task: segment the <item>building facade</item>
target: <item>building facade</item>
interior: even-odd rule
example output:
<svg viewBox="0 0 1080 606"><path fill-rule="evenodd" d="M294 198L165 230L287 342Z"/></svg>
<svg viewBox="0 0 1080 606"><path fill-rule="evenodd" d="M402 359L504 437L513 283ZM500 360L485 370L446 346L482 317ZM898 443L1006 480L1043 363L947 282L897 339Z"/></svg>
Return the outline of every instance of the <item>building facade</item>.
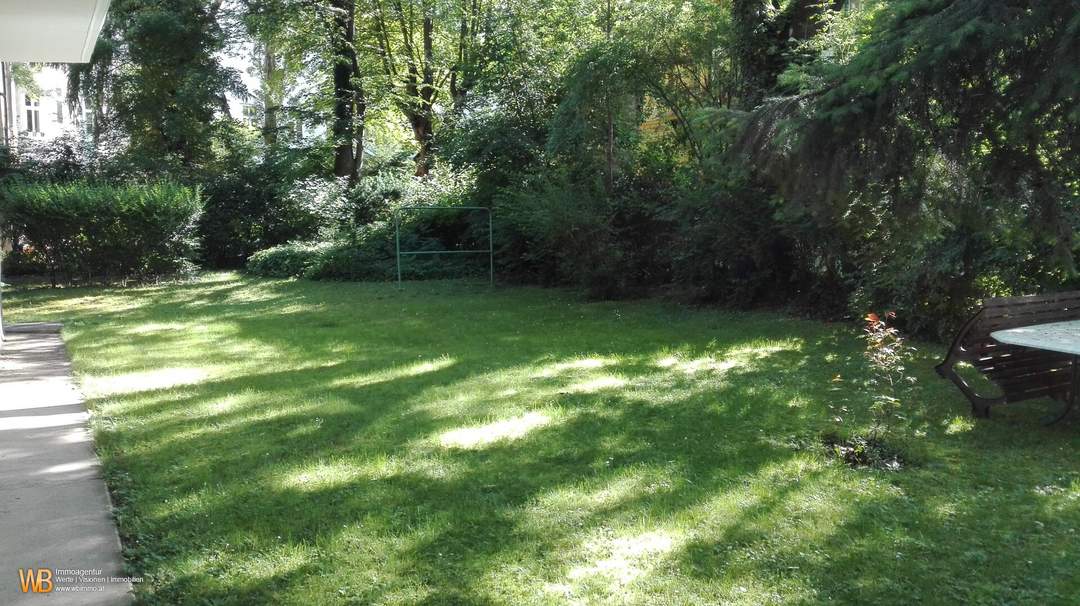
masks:
<svg viewBox="0 0 1080 606"><path fill-rule="evenodd" d="M0 128L3 132L0 143L14 151L26 143L47 142L65 134L75 133L87 126L90 113L84 114L81 107L74 110L68 105L67 75L64 69L47 65L33 68L34 87L23 87L16 83L11 63L0 63Z"/></svg>

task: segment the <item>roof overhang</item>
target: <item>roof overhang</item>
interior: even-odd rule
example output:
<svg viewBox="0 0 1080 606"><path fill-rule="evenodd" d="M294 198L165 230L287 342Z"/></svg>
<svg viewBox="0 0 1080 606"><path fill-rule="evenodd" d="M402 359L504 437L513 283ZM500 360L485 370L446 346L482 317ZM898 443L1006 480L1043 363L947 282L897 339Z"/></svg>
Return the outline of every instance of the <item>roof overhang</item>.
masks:
<svg viewBox="0 0 1080 606"><path fill-rule="evenodd" d="M0 60L14 62L80 63L89 61L108 9L110 0L0 0Z"/></svg>

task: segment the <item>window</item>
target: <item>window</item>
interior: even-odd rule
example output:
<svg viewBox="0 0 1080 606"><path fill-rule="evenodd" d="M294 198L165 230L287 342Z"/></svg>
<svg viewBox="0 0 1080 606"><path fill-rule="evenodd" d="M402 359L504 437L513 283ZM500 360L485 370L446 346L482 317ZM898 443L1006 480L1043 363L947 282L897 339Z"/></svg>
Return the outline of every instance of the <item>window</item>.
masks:
<svg viewBox="0 0 1080 606"><path fill-rule="evenodd" d="M26 112L26 131L33 133L41 133L40 122L40 101L35 99L31 99L28 94L25 98Z"/></svg>
<svg viewBox="0 0 1080 606"><path fill-rule="evenodd" d="M251 126L260 127L261 115L260 106L252 104L244 104L242 110L244 122Z"/></svg>
<svg viewBox="0 0 1080 606"><path fill-rule="evenodd" d="M63 114L63 101L56 101L56 105L55 122L58 124L63 124L64 119Z"/></svg>

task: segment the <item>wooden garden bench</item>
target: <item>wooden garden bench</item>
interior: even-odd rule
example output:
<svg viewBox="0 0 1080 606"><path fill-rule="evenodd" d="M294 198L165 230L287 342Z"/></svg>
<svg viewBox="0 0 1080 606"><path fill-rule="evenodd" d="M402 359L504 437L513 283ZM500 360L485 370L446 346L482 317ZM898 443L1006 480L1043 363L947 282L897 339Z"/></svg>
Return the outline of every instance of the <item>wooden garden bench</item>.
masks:
<svg viewBox="0 0 1080 606"><path fill-rule="evenodd" d="M1073 402L1072 393L1077 370L1074 366L1076 355L1059 351L1005 344L991 337L992 332L1043 324L1080 320L1080 290L1046 295L994 298L985 300L981 309L960 329L944 361L936 367L937 374L955 383L971 403L973 416L988 417L992 406L1048 396L1065 403L1067 413ZM967 362L999 388L1001 393L994 395L979 394L956 370L957 363Z"/></svg>

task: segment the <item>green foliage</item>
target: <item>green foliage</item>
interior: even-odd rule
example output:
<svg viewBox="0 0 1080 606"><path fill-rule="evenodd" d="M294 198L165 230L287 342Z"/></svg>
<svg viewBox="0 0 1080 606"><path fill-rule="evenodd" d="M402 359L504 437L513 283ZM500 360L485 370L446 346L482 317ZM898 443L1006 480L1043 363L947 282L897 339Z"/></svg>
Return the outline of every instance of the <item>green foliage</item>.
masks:
<svg viewBox="0 0 1080 606"><path fill-rule="evenodd" d="M822 441L829 454L854 468L865 468L889 471L899 471L908 463L905 452L897 447L892 443L881 438L859 435L845 438L834 432L828 431L823 434Z"/></svg>
<svg viewBox="0 0 1080 606"><path fill-rule="evenodd" d="M368 235L350 241L305 243L295 242L273 247L256 253L249 258L245 270L254 275L269 277L294 277L321 280L360 280L383 281L396 277L392 243L388 251L388 240L385 229L369 230Z"/></svg>
<svg viewBox="0 0 1080 606"><path fill-rule="evenodd" d="M8 63L7 67L10 71L10 76L13 83L32 97L41 97L42 91L35 78L36 75L39 71L39 66L34 64L20 63Z"/></svg>
<svg viewBox="0 0 1080 606"><path fill-rule="evenodd" d="M909 329L940 337L952 332L979 297L1066 288L1075 275L1075 230L1080 227L1079 132L1080 54L1080 14L1074 1L1049 3L913 0L882 5L867 24L856 25L844 39L856 39L854 50L848 45L804 68L798 96L778 101L757 114L751 137L768 139L769 154L756 158L787 199L786 212L799 218L805 233L818 240L839 233L847 287L853 295L852 306L894 307L903 311Z"/></svg>
<svg viewBox="0 0 1080 606"><path fill-rule="evenodd" d="M34 182L141 181L167 175L205 192L207 207L199 226L205 265L238 268L254 253L293 242L320 242L319 247L282 248L308 260L268 272L336 278L385 278L390 223L402 205L469 205L494 209L500 275L508 279L583 287L594 297L625 297L667 291L688 299L742 306L786 305L830 318L857 318L864 309L898 309L906 332L946 339L980 297L1069 288L1079 283L1074 262L1080 218L1080 104L1080 18L1075 2L944 0L861 1L667 0L612 2L509 0L494 4L444 1L246 0L242 2L122 0L114 5L91 64L72 68L74 88L88 98L93 119L88 139L24 147L13 169ZM407 218L410 247L434 249L484 240L485 226L479 217L451 214ZM453 274L449 259L409 259L413 276ZM248 60L259 87L245 92L222 58ZM227 94L246 103L244 120L228 115Z"/></svg>
<svg viewBox="0 0 1080 606"><path fill-rule="evenodd" d="M704 182L697 182L680 193L673 211L677 221L671 258L675 280L680 289L693 300L719 302L742 307L765 304L790 303L800 281L807 281L793 239L785 233L784 226L776 217L777 200L764 185L755 182L751 176L736 170L722 168Z"/></svg>
<svg viewBox="0 0 1080 606"><path fill-rule="evenodd" d="M325 230L331 230L342 222L344 213L343 185L335 179L306 178L292 182L282 182L279 167L268 163L243 164L224 174L206 188L206 211L200 222L200 233L204 248L203 259L213 267L236 267L256 251L296 239L314 238Z"/></svg>
<svg viewBox="0 0 1080 606"><path fill-rule="evenodd" d="M337 200L331 205L336 221L336 228L322 230L322 240L309 243L293 242L259 251L248 259L246 269L253 274L272 277L298 277L333 280L386 280L396 278L395 240L398 236L395 227L400 212L400 245L402 250L469 250L486 249L488 241L487 213L457 210L468 180L455 173L436 173L424 180L398 174L398 178L387 174L384 179L368 180L369 188L354 188L344 200ZM488 256L474 255L429 255L403 258L403 277L414 279L476 276L487 271ZM306 199L317 200L322 188L308 188ZM356 219L361 216L378 217L360 225ZM422 211L405 208L411 206L433 207Z"/></svg>
<svg viewBox="0 0 1080 606"><path fill-rule="evenodd" d="M882 317L873 312L866 316L863 337L866 343L865 356L870 374L869 387L872 392L870 440L889 439L897 425L907 419L903 398L909 387L915 380L906 367L914 353L914 349L907 345L903 336L896 327L888 325L896 317L894 312L888 312Z"/></svg>
<svg viewBox="0 0 1080 606"><path fill-rule="evenodd" d="M5 276L40 276L47 275L49 270L48 260L45 254L31 246L20 246L19 248L2 254L3 265L2 269Z"/></svg>
<svg viewBox="0 0 1080 606"><path fill-rule="evenodd" d="M221 66L219 54L225 47L225 35L217 20L222 3L206 0L187 0L183 2L166 2L159 0L119 0L111 4L105 24L90 63L73 67L70 73L72 94L81 93L90 99L96 113L95 133L100 134L105 127L121 129L128 139L126 151L131 162L146 169L170 174L176 178L190 178L195 168L212 158L211 149L215 111L220 109L226 92L241 92L238 76Z"/></svg>
<svg viewBox="0 0 1080 606"><path fill-rule="evenodd" d="M829 431L824 434L823 441L834 456L855 467L868 467L893 471L899 470L908 460L905 450L908 435L899 435L899 428L917 413L912 409L911 388L917 380L909 366L915 358L916 350L908 345L899 330L890 324L896 317L895 312L886 312L883 317L873 312L866 315L862 336L865 342L864 357L869 375L866 387L870 400L868 409L870 421L868 430L855 432L843 439L837 431ZM837 423L843 423L845 419L839 416L834 419ZM849 411L845 408L838 412L846 416ZM832 382L841 380L838 374Z"/></svg>
<svg viewBox="0 0 1080 606"><path fill-rule="evenodd" d="M86 141L70 133L67 133L50 140L40 141L29 139L20 142L17 166L13 167L21 179L30 181L67 183L85 178L90 171L90 152Z"/></svg>
<svg viewBox="0 0 1080 606"><path fill-rule="evenodd" d="M246 270L255 275L278 278L295 277L304 276L311 265L319 255L329 247L329 243L320 243L312 244L293 242L261 250L250 256L247 261Z"/></svg>
<svg viewBox="0 0 1080 606"><path fill-rule="evenodd" d="M668 281L666 256L670 251L670 228L657 203L667 192L647 189L645 183L623 183L617 197L608 197L594 179L576 183L568 174L535 175L518 189L502 191L495 204L497 255L502 271L507 276L551 285L566 284L582 287L594 298L621 298L645 294L656 285Z"/></svg>
<svg viewBox="0 0 1080 606"><path fill-rule="evenodd" d="M552 104L542 91L526 82L506 83L514 86L512 95L502 91L472 97L465 112L455 122L451 131L444 136L443 150L451 164L457 170L472 170L476 176L469 197L476 205L489 206L502 189L519 185L521 176L541 162L548 133L548 123L553 112Z"/></svg>
<svg viewBox="0 0 1080 606"><path fill-rule="evenodd" d="M201 208L199 191L165 182L145 185L112 186L81 182L67 184L10 184L0 189L0 213L10 232L42 256L55 282L59 275L69 281L76 279L146 279L190 272L196 251L195 227Z"/></svg>
<svg viewBox="0 0 1080 606"><path fill-rule="evenodd" d="M392 241L388 237L385 229L373 229L366 236L347 241L307 243L290 243L259 251L250 257L245 269L249 274L267 277L295 277L316 280L386 281L396 279L396 265ZM451 255L446 258L430 257L404 257L403 262L403 277L408 280L479 277L485 273L487 266L487 257L482 258L483 263L475 262L462 263L460 259L453 259Z"/></svg>

